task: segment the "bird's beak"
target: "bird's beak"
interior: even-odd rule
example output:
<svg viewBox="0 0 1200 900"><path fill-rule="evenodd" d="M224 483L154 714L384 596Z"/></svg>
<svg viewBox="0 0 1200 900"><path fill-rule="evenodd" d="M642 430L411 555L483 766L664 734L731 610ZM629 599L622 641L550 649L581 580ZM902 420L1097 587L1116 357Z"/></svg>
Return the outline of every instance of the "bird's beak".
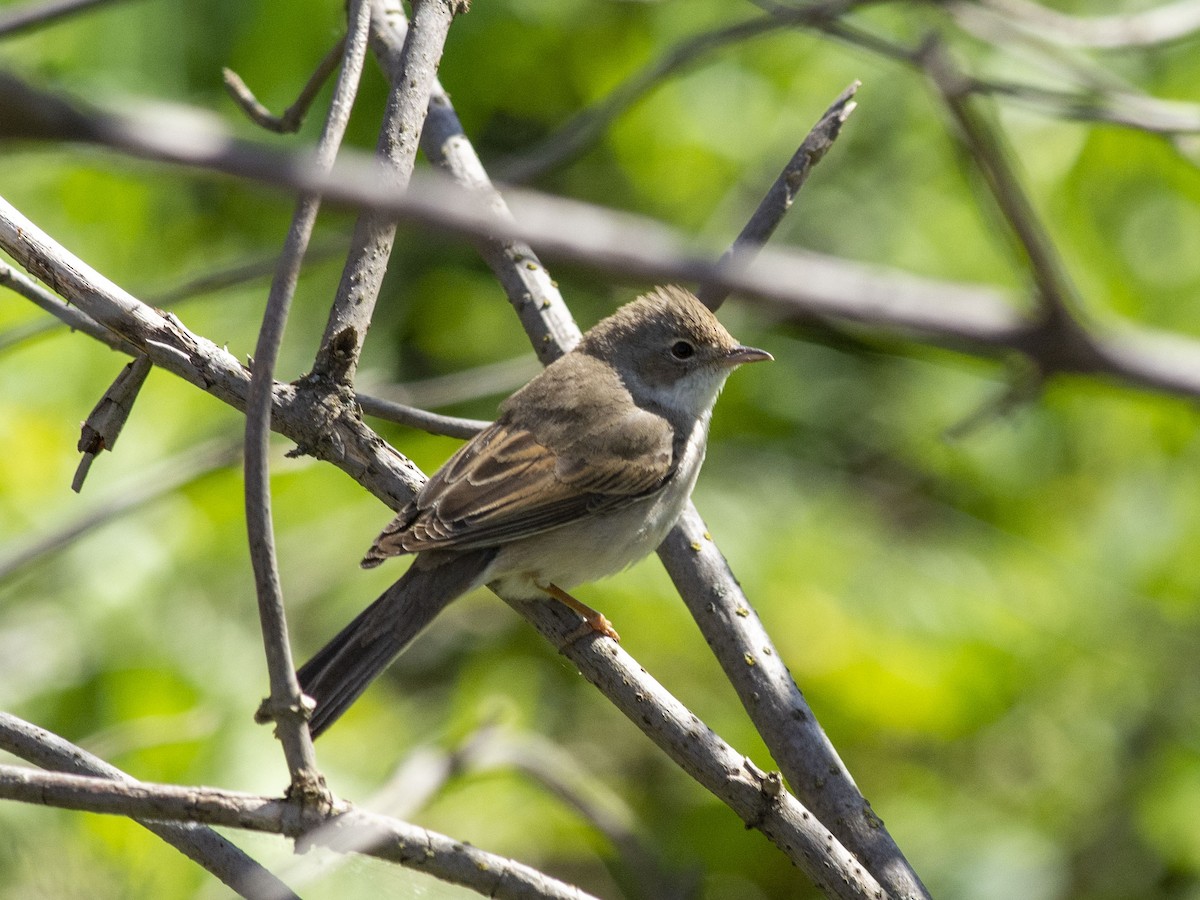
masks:
<svg viewBox="0 0 1200 900"><path fill-rule="evenodd" d="M737 346L727 353L723 360L727 365L735 366L758 361L773 361L773 356L765 350L743 346Z"/></svg>

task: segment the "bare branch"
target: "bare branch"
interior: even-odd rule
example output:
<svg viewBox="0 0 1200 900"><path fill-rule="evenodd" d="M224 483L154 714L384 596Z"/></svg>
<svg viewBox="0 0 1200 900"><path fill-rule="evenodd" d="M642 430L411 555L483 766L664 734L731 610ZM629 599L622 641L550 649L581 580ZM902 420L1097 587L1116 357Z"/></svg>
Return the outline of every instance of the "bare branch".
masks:
<svg viewBox="0 0 1200 900"><path fill-rule="evenodd" d="M974 289L948 304L944 287L935 298L901 284L896 291L884 279L869 276L867 268L815 273L806 255L765 250L750 271L722 273L708 257L688 251L688 243L678 233L642 218L517 189L507 195L518 212L518 225L500 220L437 179L415 177L407 191L398 194L381 184L375 163L345 152L329 176L313 172L304 157L248 146L197 128L196 123L175 123L178 127L145 127L128 118L86 115L59 100L4 78L6 90L0 92L22 114L10 121L18 132L100 141L142 156L233 173L267 183L322 193L329 200L369 208L466 236L500 235L537 245L543 253L630 278L658 281L712 282L756 300L782 306L799 316L830 317L869 325L953 348L989 355L1012 349L1027 355L1046 371L1106 372L1135 386L1190 396L1200 396L1200 348L1181 353L1180 341L1146 331L1112 330L1077 347L1069 334L1049 333L1041 322L1029 322L991 291ZM0 233L0 243L22 260L40 255L23 248L20 231ZM1120 365L1114 368L1090 345L1101 339L1120 346ZM863 287L860 293L827 292L811 289L814 273L818 281ZM1159 343L1170 344L1171 356L1181 364L1166 372L1154 348ZM906 285L916 288L923 280L905 276Z"/></svg>
<svg viewBox="0 0 1200 900"><path fill-rule="evenodd" d="M376 149L383 181L379 186L403 191L410 179L438 65L451 22L467 5L461 0L421 0L415 4L415 20L407 35L399 65L404 77L393 83ZM361 351L371 321L397 227L393 219L368 210L357 220L343 273L314 365L313 374L336 384L352 384ZM377 0L370 0L373 19L380 15Z"/></svg>
<svg viewBox="0 0 1200 900"><path fill-rule="evenodd" d="M531 340L539 361L546 365L574 346L581 335L555 283L529 243L518 238L488 233L475 236L474 243L481 256L496 276ZM503 198L493 185L465 134L447 95L438 83L431 101L430 111L422 141L422 147L428 159L477 197L481 207L507 225L515 224L512 214Z"/></svg>
<svg viewBox="0 0 1200 900"><path fill-rule="evenodd" d="M136 357L140 352L137 346L102 326L84 312L67 303L27 276L0 260L0 284L31 301L71 329L80 331L116 350Z"/></svg>
<svg viewBox="0 0 1200 900"><path fill-rule="evenodd" d="M1039 41L1050 42L1064 46L1111 50L1144 48L1185 39L1200 31L1200 3L1195 0L1179 0L1136 12L1092 17L1082 17L1065 14L1028 0L983 0L976 4L954 3L951 8L956 12L972 5L990 14L1005 27L1034 37Z"/></svg>
<svg viewBox="0 0 1200 900"><path fill-rule="evenodd" d="M64 325L75 330L80 330L132 356L138 351L130 345L120 346L111 333L106 332L87 317L0 260L0 284L32 300L54 317L14 327L0 334L0 351L51 334ZM148 297L146 302L155 307L168 308L198 296L254 280L272 274L276 268L277 256L266 258L252 259L203 272L176 285L159 291ZM341 253L342 247L329 241L308 248L304 262L311 264Z"/></svg>
<svg viewBox="0 0 1200 900"><path fill-rule="evenodd" d="M93 409L82 426L78 449L83 454L71 486L77 494L80 490L93 461L100 452L112 450L126 422L142 386L152 367L148 357L139 355L124 367Z"/></svg>
<svg viewBox="0 0 1200 900"><path fill-rule="evenodd" d="M441 415L386 399L362 394L358 394L356 398L364 414L425 431L429 433L465 439L472 437L490 423L484 421Z"/></svg>
<svg viewBox="0 0 1200 900"><path fill-rule="evenodd" d="M993 127L975 107L969 96L970 84L939 42L932 41L924 52L926 71L958 127L960 137L981 173L1000 211L1008 223L1036 285L1044 327L1068 333L1073 346L1073 358L1068 362L1073 368L1086 370L1095 354L1091 338L1077 322L1081 306L1075 286L1022 185L1014 167L1011 150L1007 147L998 128Z"/></svg>
<svg viewBox="0 0 1200 900"><path fill-rule="evenodd" d="M580 154L616 119L669 77L697 64L705 57L723 48L790 28L825 24L834 21L854 8L875 3L879 0L818 0L793 7L771 2L759 3L769 14L696 34L672 46L658 58L613 89L598 103L577 113L560 128L525 153L498 162L492 167L498 179L508 183L525 183L569 161Z"/></svg>
<svg viewBox="0 0 1200 900"><path fill-rule="evenodd" d="M346 38L344 36L321 60L296 99L279 117L272 114L257 98L237 73L228 68L223 69L223 80L228 93L252 121L269 131L282 134L297 132L322 87L341 62L345 51Z"/></svg>
<svg viewBox="0 0 1200 900"><path fill-rule="evenodd" d="M206 869L247 900L300 900L287 885L226 839L206 826L192 822L163 822L134 817L136 821ZM122 771L59 737L7 713L0 712L0 748L45 769L126 783L136 783Z"/></svg>
<svg viewBox="0 0 1200 900"><path fill-rule="evenodd" d="M767 242L789 209L811 170L821 159L839 135L841 127L856 107L853 99L861 83L856 80L837 98L809 133L762 200L749 221L732 245L722 256L717 265L728 267L748 265L761 247ZM709 309L718 310L728 295L729 291L706 283L698 289L697 296Z"/></svg>
<svg viewBox="0 0 1200 900"><path fill-rule="evenodd" d="M275 367L304 254L312 233L320 203L318 194L300 196L269 293L258 340L246 404L245 452L245 504L248 535L270 684L270 697L259 710L258 721L273 721L291 773L291 792L297 800L326 804L329 799L306 724L309 712L298 683L292 660L274 542L269 477L269 451ZM369 0L352 0L348 5L348 26L344 58L327 118L315 152L314 167L327 171L333 163L348 124L366 56L370 16Z"/></svg>
<svg viewBox="0 0 1200 900"><path fill-rule="evenodd" d="M118 339L135 353L145 353L157 367L173 373L239 410L245 410L249 387L249 372L229 351L186 329L177 317L150 307L102 276L49 237L0 198L0 244L87 315L80 322L81 330ZM393 508L404 504L424 478L412 464L362 423L352 404L337 397L299 391L294 385L275 383L272 427L294 441L304 452L335 464Z"/></svg>
<svg viewBox="0 0 1200 900"><path fill-rule="evenodd" d="M80 12L85 12L115 0L42 0L42 2L32 2L24 6L9 10L0 16L0 37L39 27Z"/></svg>
<svg viewBox="0 0 1200 900"><path fill-rule="evenodd" d="M663 563L761 736L795 792L858 858L892 896L929 899L926 888L861 792L819 723L693 505L689 505L658 551ZM719 264L729 268L750 266L789 209L812 168L836 140L842 124L853 110L857 81L841 94L807 136ZM714 310L723 301L726 293L706 284L698 295Z"/></svg>
<svg viewBox="0 0 1200 900"><path fill-rule="evenodd" d="M445 836L400 821L356 810L344 802L327 811L296 805L290 801L204 787L186 787L131 781L117 781L85 775L45 773L14 766L0 766L0 797L35 804L169 822L196 822L282 835L295 839L302 846L323 846L341 852L357 852L393 862L472 889L488 897L557 900L595 900L590 895L510 859L491 854Z"/></svg>
<svg viewBox="0 0 1200 900"><path fill-rule="evenodd" d="M580 673L595 686L676 764L740 816L747 826L761 831L830 897L877 897L885 895L876 880L817 818L811 814L785 789L778 773L766 773L734 750L645 671L618 643L592 635L579 640L579 616L561 604L512 600L503 598L579 669Z"/></svg>

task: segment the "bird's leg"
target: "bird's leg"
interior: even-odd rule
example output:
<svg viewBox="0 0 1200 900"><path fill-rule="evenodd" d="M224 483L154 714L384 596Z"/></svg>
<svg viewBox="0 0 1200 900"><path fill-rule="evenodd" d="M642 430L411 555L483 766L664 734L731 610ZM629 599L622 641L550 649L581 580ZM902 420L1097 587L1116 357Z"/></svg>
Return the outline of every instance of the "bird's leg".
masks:
<svg viewBox="0 0 1200 900"><path fill-rule="evenodd" d="M553 583L538 586L551 597L557 600L582 616L585 621L585 627L582 634L572 634L568 642L578 639L589 631L598 633L619 642L620 637L606 617L601 613L588 606Z"/></svg>

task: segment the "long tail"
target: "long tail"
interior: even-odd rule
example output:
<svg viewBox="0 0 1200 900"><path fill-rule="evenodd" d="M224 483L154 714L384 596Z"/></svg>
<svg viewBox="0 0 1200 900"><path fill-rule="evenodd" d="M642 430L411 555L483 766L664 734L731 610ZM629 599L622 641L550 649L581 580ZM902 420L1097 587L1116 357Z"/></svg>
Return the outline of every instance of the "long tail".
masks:
<svg viewBox="0 0 1200 900"><path fill-rule="evenodd" d="M312 736L317 737L344 713L369 685L436 616L448 604L474 586L495 553L493 547L445 556L443 563L430 565L431 560L421 558L415 561L405 574L302 666L297 672L302 690L317 702L309 723Z"/></svg>

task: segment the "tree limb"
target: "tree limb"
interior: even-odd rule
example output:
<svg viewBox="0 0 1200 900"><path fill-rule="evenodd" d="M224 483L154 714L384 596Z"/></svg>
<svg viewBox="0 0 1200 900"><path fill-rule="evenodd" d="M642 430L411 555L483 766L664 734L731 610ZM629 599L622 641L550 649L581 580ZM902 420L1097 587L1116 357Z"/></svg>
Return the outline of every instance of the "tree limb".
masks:
<svg viewBox="0 0 1200 900"><path fill-rule="evenodd" d="M204 825L193 822L166 822L133 816L134 820L203 867L247 900L300 900L287 885L226 839ZM122 771L56 735L4 712L0 712L0 748L45 769L126 784L138 784Z"/></svg>
<svg viewBox="0 0 1200 900"><path fill-rule="evenodd" d="M328 810L298 806L290 801L204 787L186 787L130 781L117 781L85 775L46 773L0 764L0 797L41 805L165 822L195 822L282 835L294 839L300 846L323 846L339 852L356 852L397 863L494 898L562 900L596 900L588 894L512 860L486 852L440 834L393 819L357 810L343 802Z"/></svg>
<svg viewBox="0 0 1200 900"><path fill-rule="evenodd" d="M414 3L414 24L409 30L398 65L402 74L390 93L376 149L383 186L402 192L411 178L418 145L438 65L449 28L456 14L467 9L464 0L420 0ZM345 266L313 368L314 376L347 386L353 383L362 346L371 322L396 231L396 220L366 209L356 222ZM378 0L369 0L372 18L378 23L380 14Z"/></svg>
<svg viewBox="0 0 1200 900"><path fill-rule="evenodd" d="M275 367L295 287L320 205L320 195L310 193L300 196L269 293L258 338L246 401L245 446L245 515L270 687L269 699L260 707L258 721L274 721L291 777L290 793L298 802L326 804L331 800L317 766L315 753L307 727L308 708L298 682L292 660L276 554L271 509L269 455ZM366 56L370 15L368 0L349 0L348 29L342 66L312 165L319 170L328 170L332 165L347 127Z"/></svg>

